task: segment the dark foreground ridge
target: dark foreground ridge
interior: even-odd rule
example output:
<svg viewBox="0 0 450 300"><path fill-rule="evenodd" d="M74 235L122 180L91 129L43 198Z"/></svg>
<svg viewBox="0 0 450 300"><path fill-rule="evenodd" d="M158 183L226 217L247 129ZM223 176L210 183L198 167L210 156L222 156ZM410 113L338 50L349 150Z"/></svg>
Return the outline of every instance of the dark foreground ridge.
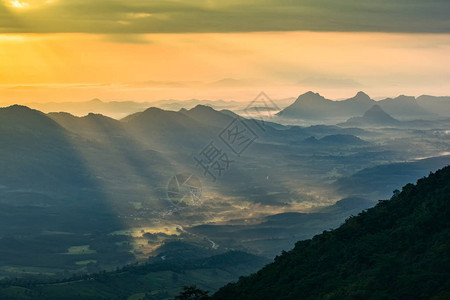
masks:
<svg viewBox="0 0 450 300"><path fill-rule="evenodd" d="M393 197L387 201L380 201L376 206L348 219L344 224L335 230L326 231L310 240L297 242L294 249L279 256L270 264L251 276L243 277L236 283L229 284L218 291L212 298L217 299L407 299L450 299L450 167L446 167L413 184L406 185L401 192L395 192Z"/></svg>

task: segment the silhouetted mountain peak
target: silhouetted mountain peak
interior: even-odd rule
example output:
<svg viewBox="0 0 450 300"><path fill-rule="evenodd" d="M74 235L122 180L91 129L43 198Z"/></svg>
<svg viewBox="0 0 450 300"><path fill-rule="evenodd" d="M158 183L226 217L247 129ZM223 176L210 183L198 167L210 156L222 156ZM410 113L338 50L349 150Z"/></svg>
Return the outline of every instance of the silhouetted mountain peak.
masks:
<svg viewBox="0 0 450 300"><path fill-rule="evenodd" d="M96 118L103 117L103 115L94 113L90 113L85 117L92 118Z"/></svg>
<svg viewBox="0 0 450 300"><path fill-rule="evenodd" d="M62 129L54 121L45 114L37 110L32 109L26 106L18 105L13 105L8 107L0 108L0 125L4 128L8 128L20 131L26 130L45 133L46 130L57 130Z"/></svg>
<svg viewBox="0 0 450 300"><path fill-rule="evenodd" d="M303 102L320 101L326 100L325 98L318 93L315 93L311 91L309 91L303 94L298 97L295 103Z"/></svg>
<svg viewBox="0 0 450 300"><path fill-rule="evenodd" d="M214 110L211 106L199 104L198 105L188 111L195 112L216 112L216 110Z"/></svg>
<svg viewBox="0 0 450 300"><path fill-rule="evenodd" d="M164 110L157 107L151 107L142 112L143 117L144 116L151 116L155 117L156 116L160 116L167 112L167 111Z"/></svg>
<svg viewBox="0 0 450 300"><path fill-rule="evenodd" d="M62 116L66 117L75 118L77 117L71 114L72 113L64 112L51 112L47 114L50 116Z"/></svg>
<svg viewBox="0 0 450 300"><path fill-rule="evenodd" d="M90 113L89 114L82 118L83 119L88 121L89 122L95 122L106 123L111 125L118 122L117 120L103 115L102 114Z"/></svg>
<svg viewBox="0 0 450 300"><path fill-rule="evenodd" d="M384 116L389 116L378 104L374 104L370 109L365 112L364 117L377 116L383 115Z"/></svg>
<svg viewBox="0 0 450 300"><path fill-rule="evenodd" d="M363 118L364 119L371 122L388 124L391 123L397 123L398 121L390 115L383 110L380 105L376 104L369 109L369 110L364 113Z"/></svg>
<svg viewBox="0 0 450 300"><path fill-rule="evenodd" d="M321 115L325 113L329 110L329 106L333 106L335 102L327 99L320 95L320 94L309 91L299 96L294 103L284 109L276 114L284 117L303 118L311 119Z"/></svg>
<svg viewBox="0 0 450 300"><path fill-rule="evenodd" d="M120 120L124 122L129 122L133 120L137 120L152 119L158 118L159 119L164 116L168 116L169 113L177 113L172 111L168 111L155 107L151 107L142 112L138 112L130 115Z"/></svg>
<svg viewBox="0 0 450 300"><path fill-rule="evenodd" d="M369 95L368 95L365 93L361 91L360 91L352 98L350 99L355 99L355 100L367 102L372 101L372 100Z"/></svg>
<svg viewBox="0 0 450 300"><path fill-rule="evenodd" d="M220 127L226 126L230 121L232 117L227 113L220 111L215 110L212 106L200 104L189 110L180 110L179 112L184 115L197 121L197 122L209 125L214 125Z"/></svg>
<svg viewBox="0 0 450 300"><path fill-rule="evenodd" d="M6 107L0 108L4 111L17 112L30 112L34 111L35 112L39 112L37 111L32 109L26 106L15 104L8 107Z"/></svg>
<svg viewBox="0 0 450 300"><path fill-rule="evenodd" d="M103 101L97 98L95 98L91 100L88 102L91 104L99 104L103 103Z"/></svg>
<svg viewBox="0 0 450 300"><path fill-rule="evenodd" d="M383 110L380 105L376 104L366 111L362 117L355 117L351 118L346 122L341 125L352 125L356 126L365 125L396 125L401 122L394 118Z"/></svg>
<svg viewBox="0 0 450 300"><path fill-rule="evenodd" d="M300 95L294 103L281 111L277 115L290 118L317 119L328 118L342 118L360 115L364 113L375 101L371 99L368 95L361 91L357 93L354 97L341 101L333 101L322 96L320 94L309 91L307 93Z"/></svg>
<svg viewBox="0 0 450 300"><path fill-rule="evenodd" d="M46 118L45 114L37 110L29 108L30 107L15 104L11 106L7 107L0 108L0 112L1 112L3 117L20 118L22 118L22 121L23 121L27 120L23 118L25 118L29 119L34 118ZM17 121L20 121L21 119L17 119Z"/></svg>

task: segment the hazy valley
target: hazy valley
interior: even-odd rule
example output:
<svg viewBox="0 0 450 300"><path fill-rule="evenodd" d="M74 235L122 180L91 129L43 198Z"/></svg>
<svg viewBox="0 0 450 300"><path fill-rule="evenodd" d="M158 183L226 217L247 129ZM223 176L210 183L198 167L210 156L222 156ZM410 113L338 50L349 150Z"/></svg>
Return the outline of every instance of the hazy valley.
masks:
<svg viewBox="0 0 450 300"><path fill-rule="evenodd" d="M180 270L185 270L178 264L189 256L189 263L238 251L248 253L249 257L236 262L236 269L224 271L223 265L214 272L224 272L212 287L205 278L203 288L216 289L225 283L256 270L282 251L291 249L296 241L309 238L324 230L338 227L346 218L374 205L377 200L389 198L394 190L450 163L450 102L448 98L424 96L418 98L400 97L376 102L361 92L351 99L336 102L322 98L317 94L308 92L280 111L272 111L269 103L253 103L253 110L229 107L217 110L204 105L173 111L152 107L118 119L91 113L81 118L65 112L45 113L18 105L0 108L0 212L0 277L11 277L51 279L115 269L135 262L156 264L171 261ZM199 179L193 186L172 185L174 178L179 181L184 175ZM172 295L177 284L165 287L160 284L153 288ZM203 163L214 154L217 162L205 168ZM167 275L173 283L177 276Z"/></svg>

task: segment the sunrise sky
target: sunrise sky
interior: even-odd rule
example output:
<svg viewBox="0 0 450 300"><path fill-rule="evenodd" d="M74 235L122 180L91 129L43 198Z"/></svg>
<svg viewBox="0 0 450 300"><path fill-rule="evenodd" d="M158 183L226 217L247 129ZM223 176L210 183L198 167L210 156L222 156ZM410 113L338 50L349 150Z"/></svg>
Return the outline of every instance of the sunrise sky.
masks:
<svg viewBox="0 0 450 300"><path fill-rule="evenodd" d="M417 95L423 94L450 95L450 40L449 1L362 1L350 0L294 1L256 0L243 2L231 0L176 1L108 0L6 0L0 3L0 104L58 101L83 101L92 99L149 101L164 99L227 99L248 101L262 89L275 98L293 97L308 90L318 91L325 96L336 99L351 96L363 89L373 97L395 96L400 94Z"/></svg>

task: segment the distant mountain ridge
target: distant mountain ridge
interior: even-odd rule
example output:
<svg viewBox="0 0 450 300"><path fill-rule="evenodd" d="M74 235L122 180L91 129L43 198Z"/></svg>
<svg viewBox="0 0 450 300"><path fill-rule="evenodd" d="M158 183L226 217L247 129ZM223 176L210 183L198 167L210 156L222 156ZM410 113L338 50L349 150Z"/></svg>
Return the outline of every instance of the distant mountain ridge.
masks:
<svg viewBox="0 0 450 300"><path fill-rule="evenodd" d="M449 117L450 115L450 97L438 97L427 95L421 95L423 96L419 96L416 100L419 105L425 109L436 114L445 116Z"/></svg>
<svg viewBox="0 0 450 300"><path fill-rule="evenodd" d="M383 110L397 118L408 120L417 119L424 119L437 118L437 114L426 109L426 105L419 105L416 98L402 95L395 98L389 98L378 101L373 100L365 93L361 91L357 93L354 97L340 101L335 101L327 99L319 94L310 91L299 96L295 102L278 113L277 115L284 118L301 119L331 119L348 118L361 115L375 104L379 105ZM450 101L446 104L450 107Z"/></svg>
<svg viewBox="0 0 450 300"><path fill-rule="evenodd" d="M450 97L443 97L423 95L416 98L402 95L395 98L388 98L378 101L373 100L370 96L361 91L351 98L338 101L327 99L319 94L310 91L295 98L280 99L275 102L281 107L286 107L278 115L285 118L312 119L340 118L345 119L361 115L372 106L377 103L388 113L397 118L406 120L428 118L435 118L439 116L450 117ZM142 111L152 106L168 110L191 109L198 105L209 106L219 110L226 109L240 112L246 106L246 102L239 101L195 99L187 100L178 100L174 99L142 102L130 101L105 101L95 98L89 101L73 102L28 103L27 106L46 112L57 112L64 111L79 116L86 115L90 113L98 113L116 118L122 118L130 114Z"/></svg>
<svg viewBox="0 0 450 300"><path fill-rule="evenodd" d="M97 98L91 100L78 102L61 102L31 103L25 105L46 112L68 112L74 115L83 116L92 113L102 114L119 119L134 113L143 111L151 107L157 107L162 109L171 110L190 109L200 104L210 106L216 109L227 109L239 107L243 107L244 104L236 101L214 100L203 100L199 99L183 100L176 100L172 99L168 100L148 101L141 102L133 101L103 101Z"/></svg>

